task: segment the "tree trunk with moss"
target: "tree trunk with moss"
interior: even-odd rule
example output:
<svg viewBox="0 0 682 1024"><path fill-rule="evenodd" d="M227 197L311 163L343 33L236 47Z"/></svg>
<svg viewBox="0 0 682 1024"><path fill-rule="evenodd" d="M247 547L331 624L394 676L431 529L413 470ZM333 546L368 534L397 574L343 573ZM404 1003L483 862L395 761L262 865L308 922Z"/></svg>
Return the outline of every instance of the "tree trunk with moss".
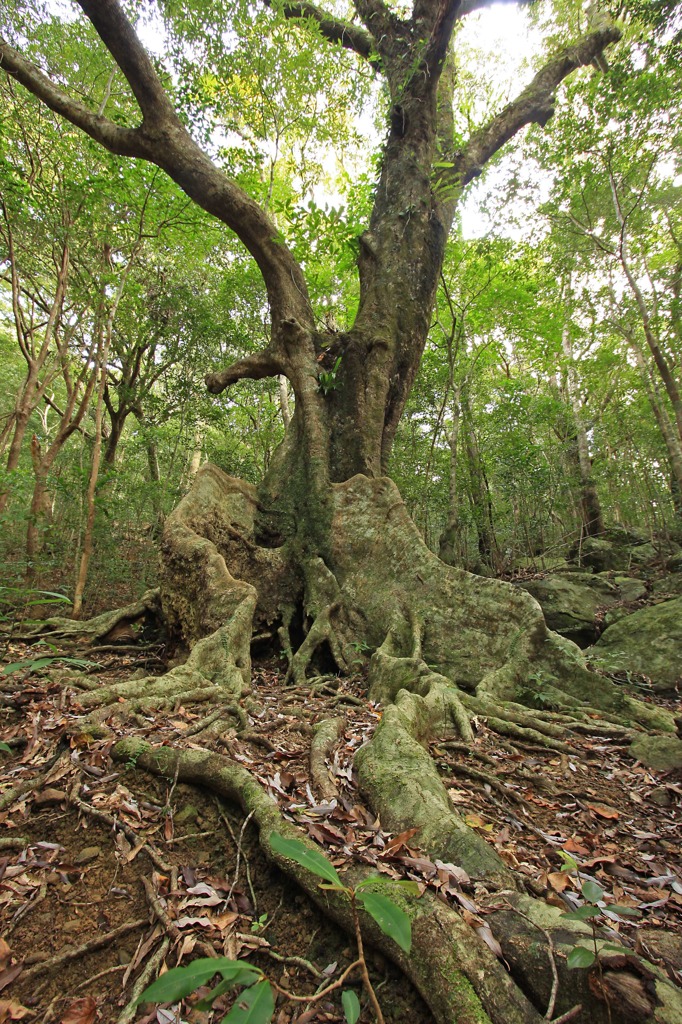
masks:
<svg viewBox="0 0 682 1024"><path fill-rule="evenodd" d="M79 697L94 724L112 714L210 699L226 710L204 733L205 743L245 712L240 702L250 692L252 635L271 636L288 658L287 680L302 685L322 664L344 673L367 651L368 696L385 707L380 724L355 758L360 789L387 829L419 828L419 845L428 855L457 863L492 889L518 889L515 875L454 811L426 747L431 737L453 734L472 741L471 717L482 714L501 734L514 729L551 746L570 726L601 721L626 735L644 727L674 731L672 716L627 697L607 680L587 671L577 648L548 631L538 604L524 591L447 566L423 544L386 469L396 429L420 363L455 207L466 185L522 126L550 118L555 88L619 37L616 29L604 26L554 56L516 100L458 146L452 131L452 70L447 56L456 21L478 4L417 0L410 17L400 17L378 0L355 0L358 22L342 22L306 2L285 5L286 16L316 21L320 34L354 51L385 77L392 104L374 210L359 243L360 304L355 321L346 332L319 332L301 269L264 211L214 165L188 134L117 0L78 0L127 79L144 117L135 129L111 123L68 95L4 42L0 46L2 68L113 152L150 160L165 170L189 196L235 231L257 261L267 289L272 318L269 346L206 378L215 395L242 380L284 375L296 399L284 440L259 488L235 479L207 464L198 471L190 491L164 525L161 600L167 628L191 653L166 675L93 689ZM415 980L437 1021L537 1021L543 1014L542 998L508 978L454 911L435 903L428 912L416 901L413 955L385 949ZM266 853L270 829L287 827L252 775L230 763L225 790L256 814ZM172 774L218 787L227 759L208 754L169 766ZM543 694L566 712L554 722L519 707L540 679ZM122 616L132 621L149 610L151 597ZM163 771L161 753L138 762ZM322 900L306 872L297 879ZM432 952L438 941L444 950L440 965Z"/></svg>

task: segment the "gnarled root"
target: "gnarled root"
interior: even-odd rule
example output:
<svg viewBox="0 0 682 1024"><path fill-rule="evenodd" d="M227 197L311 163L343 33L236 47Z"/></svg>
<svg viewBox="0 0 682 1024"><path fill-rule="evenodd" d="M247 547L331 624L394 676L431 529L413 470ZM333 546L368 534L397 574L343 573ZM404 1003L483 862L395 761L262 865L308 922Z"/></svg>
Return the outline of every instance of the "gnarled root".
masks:
<svg viewBox="0 0 682 1024"><path fill-rule="evenodd" d="M540 1016L523 995L491 952L457 913L427 893L421 899L410 896L397 886L390 886L390 895L410 916L412 923L413 949L408 955L383 935L370 917L362 915L363 935L396 963L415 985L429 1006L437 1024L483 1024L487 1021L504 1021L510 1024L539 1024ZM269 836L274 830L286 837L306 841L298 829L281 816L277 807L243 766L223 756L200 750L178 752L166 747L155 748L136 740L123 740L113 748L112 755L118 761L129 762L170 779L199 784L240 805L257 826L261 845L268 858L293 879L325 913L352 934L353 925L349 902L340 894L319 889L317 878L298 865L282 857L270 846ZM351 886L357 884L368 872L355 867L345 874Z"/></svg>
<svg viewBox="0 0 682 1024"><path fill-rule="evenodd" d="M32 630L22 636L23 639L44 638L81 642L88 642L93 645L119 640L125 628L132 630L132 625L147 618L159 623L162 619L159 588L146 591L140 599L124 607L103 613L90 619L81 621L62 617L51 617L42 621Z"/></svg>

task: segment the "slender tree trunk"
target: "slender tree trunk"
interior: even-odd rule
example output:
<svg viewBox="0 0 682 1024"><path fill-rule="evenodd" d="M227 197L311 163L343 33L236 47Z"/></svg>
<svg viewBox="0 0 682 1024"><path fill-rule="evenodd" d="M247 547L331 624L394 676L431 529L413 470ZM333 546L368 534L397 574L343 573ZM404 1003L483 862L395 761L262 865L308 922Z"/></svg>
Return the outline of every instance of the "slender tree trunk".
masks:
<svg viewBox="0 0 682 1024"><path fill-rule="evenodd" d="M97 483L99 475L102 445L103 392L107 376L106 352L100 365L100 378L95 415L95 431L91 467L86 495L86 505L87 511L82 550L76 580L72 613L72 619L78 619L82 616L83 599L93 547L96 506L95 502Z"/></svg>
<svg viewBox="0 0 682 1024"><path fill-rule="evenodd" d="M614 209L621 228L619 250L619 261L636 302L646 341L673 410L678 440L682 443L682 396L673 370L661 349L655 321L652 317L649 306L630 263L627 226L627 218L622 209L614 175L609 167L609 178Z"/></svg>
<svg viewBox="0 0 682 1024"><path fill-rule="evenodd" d="M448 564L453 565L457 564L458 558L458 545L460 532L459 513L458 460L458 445L461 422L461 407L460 403L461 387L457 386L454 393L452 407L452 420L449 438L450 457L449 462L450 475L449 482L448 518L439 543L439 557Z"/></svg>
<svg viewBox="0 0 682 1024"><path fill-rule="evenodd" d="M288 386L287 378L283 375L279 375L279 397L280 409L285 429L287 429L291 421L291 415L289 399Z"/></svg>
<svg viewBox="0 0 682 1024"><path fill-rule="evenodd" d="M52 351L51 347L59 324L67 285L70 261L68 244L64 244L54 297L49 310L48 320L41 343L37 346L32 328L27 327L21 306L18 273L14 260L14 250L11 232L8 227L9 249L12 279L12 299L16 334L20 350L27 364L26 377L16 398L14 411L2 432L1 453L6 449L8 438L12 435L6 463L7 472L12 473L17 470L30 417L42 399L56 371L56 367L50 367ZM0 492L0 513L6 507L10 491Z"/></svg>
<svg viewBox="0 0 682 1024"><path fill-rule="evenodd" d="M574 452L580 480L580 503L582 530L582 536L596 537L604 533L604 525L600 501L593 477L593 467L589 449L588 434L583 415L582 404L580 398L576 371L570 334L570 318L567 314L562 334L562 346L566 362L568 391L573 417L575 444ZM570 296L570 282L567 289Z"/></svg>
<svg viewBox="0 0 682 1024"><path fill-rule="evenodd" d="M670 488L673 505L678 516L682 519L682 445L659 392L657 383L640 347L632 336L627 335L627 339L632 349L638 367L641 372L650 405L663 439L667 453L670 469Z"/></svg>
<svg viewBox="0 0 682 1024"><path fill-rule="evenodd" d="M124 428L127 417L131 410L122 404L118 410L109 409L109 416L111 428L104 451L103 460L104 464L108 467L114 467L116 460L118 447Z"/></svg>
<svg viewBox="0 0 682 1024"><path fill-rule="evenodd" d="M468 396L465 392L462 396L463 422L463 433L467 455L469 475L469 492L477 538L477 545L482 569L496 568L499 561L499 551L495 536L493 505L488 482L472 418Z"/></svg>

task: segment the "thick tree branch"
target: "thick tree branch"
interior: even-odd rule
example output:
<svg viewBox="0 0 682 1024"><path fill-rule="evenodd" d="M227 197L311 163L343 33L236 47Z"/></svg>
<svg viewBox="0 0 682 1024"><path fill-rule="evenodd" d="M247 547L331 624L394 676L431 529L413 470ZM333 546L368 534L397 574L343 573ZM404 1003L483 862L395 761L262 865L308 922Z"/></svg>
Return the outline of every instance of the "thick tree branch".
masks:
<svg viewBox="0 0 682 1024"><path fill-rule="evenodd" d="M280 10L289 19L311 20L315 22L322 36L331 42L339 44L366 59L375 66L379 63L373 36L361 27L337 18L307 0L291 0L282 4ZM267 6L273 7L272 0L264 0Z"/></svg>
<svg viewBox="0 0 682 1024"><path fill-rule="evenodd" d="M266 284L274 324L293 318L312 329L314 321L301 268L278 236L277 228L262 208L246 193L215 166L207 154L196 144L176 113L144 49L117 0L78 0L81 6L126 77L142 109L143 123L136 129L123 129L93 113L54 84L40 71L4 41L0 42L0 65L51 108L116 154L143 158L163 169L194 202L233 230L255 258Z"/></svg>
<svg viewBox="0 0 682 1024"><path fill-rule="evenodd" d="M358 15L379 45L383 36L390 33L403 23L386 5L382 0L353 0L353 5Z"/></svg>
<svg viewBox="0 0 682 1024"><path fill-rule="evenodd" d="M79 4L101 38L128 82L146 120L174 119L176 115L170 100L144 48L141 44L133 28L116 0L78 0Z"/></svg>
<svg viewBox="0 0 682 1024"><path fill-rule="evenodd" d="M622 33L614 26L606 26L585 36L573 45L566 48L539 71L526 89L485 126L473 134L465 147L456 157L451 180L461 188L479 174L489 159L524 126L534 122L544 126L554 113L555 90L564 79L579 67L589 65L609 45L617 41Z"/></svg>
<svg viewBox="0 0 682 1024"><path fill-rule="evenodd" d="M278 375L283 373L283 365L271 350L267 348L259 352L255 353L237 361L224 370L209 374L204 378L208 391L213 394L218 394L234 383L242 379L251 379L255 380Z"/></svg>
<svg viewBox="0 0 682 1024"><path fill-rule="evenodd" d="M143 156L139 129L122 128L104 117L94 113L82 103L72 98L62 89L53 83L47 76L0 37L0 68L10 75L51 109L79 128L114 154L125 156Z"/></svg>

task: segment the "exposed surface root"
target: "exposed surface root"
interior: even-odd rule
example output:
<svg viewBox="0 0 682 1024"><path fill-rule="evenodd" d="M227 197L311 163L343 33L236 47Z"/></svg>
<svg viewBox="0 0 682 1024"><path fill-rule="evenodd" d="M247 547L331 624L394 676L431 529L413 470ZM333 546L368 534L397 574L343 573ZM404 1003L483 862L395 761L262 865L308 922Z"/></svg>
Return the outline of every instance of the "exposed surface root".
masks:
<svg viewBox="0 0 682 1024"><path fill-rule="evenodd" d="M389 956L413 982L428 1003L437 1024L450 1024L454 1020L467 1024L480 1024L487 1020L503 1020L516 1024L534 1024L542 1018L521 993L499 962L457 913L427 894L419 899L408 896L397 887L391 890L391 897L409 913L412 920L413 948L409 956L384 938L370 918L362 919L363 932ZM233 761L207 751L174 751L168 748L153 748L136 740L124 740L111 751L115 759L123 761L134 759L139 766L163 776L202 785L239 804L251 815L259 830L261 844L268 857L293 878L328 915L352 933L352 923L348 901L334 892L320 890L316 878L299 866L283 858L271 848L269 837L272 831L302 840L301 832L279 815L279 810L245 768ZM364 872L354 869L348 873L350 884L357 884ZM436 959L433 954L436 948L440 952Z"/></svg>
<svg viewBox="0 0 682 1024"><path fill-rule="evenodd" d="M341 718L324 719L314 729L311 743L309 760L311 777L314 788L324 800L329 801L338 797L338 791L327 770L326 761L330 756L343 731L345 724L345 720Z"/></svg>
<svg viewBox="0 0 682 1024"><path fill-rule="evenodd" d="M82 621L60 617L51 617L44 620L31 633L25 634L25 638L37 637L63 640L88 641L92 644L105 643L111 638L121 634L123 627L128 627L148 617L157 622L161 619L160 593L157 588L148 591L138 600L125 607L106 612L91 619Z"/></svg>

